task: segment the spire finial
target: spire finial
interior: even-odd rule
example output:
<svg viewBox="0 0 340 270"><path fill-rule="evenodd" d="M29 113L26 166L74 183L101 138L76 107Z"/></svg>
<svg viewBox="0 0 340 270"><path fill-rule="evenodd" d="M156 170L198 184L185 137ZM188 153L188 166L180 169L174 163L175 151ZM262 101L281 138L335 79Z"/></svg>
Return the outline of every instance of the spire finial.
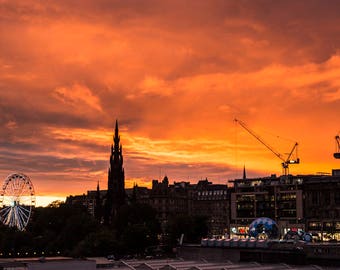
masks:
<svg viewBox="0 0 340 270"><path fill-rule="evenodd" d="M118 136L118 121L116 118L115 129L115 135Z"/></svg>
<svg viewBox="0 0 340 270"><path fill-rule="evenodd" d="M119 143L120 139L119 134L118 124L118 120L116 119L115 127L114 142L115 147L114 145L114 147L117 152L119 149Z"/></svg>
<svg viewBox="0 0 340 270"><path fill-rule="evenodd" d="M243 179L246 179L246 171L245 166L244 164L243 173Z"/></svg>

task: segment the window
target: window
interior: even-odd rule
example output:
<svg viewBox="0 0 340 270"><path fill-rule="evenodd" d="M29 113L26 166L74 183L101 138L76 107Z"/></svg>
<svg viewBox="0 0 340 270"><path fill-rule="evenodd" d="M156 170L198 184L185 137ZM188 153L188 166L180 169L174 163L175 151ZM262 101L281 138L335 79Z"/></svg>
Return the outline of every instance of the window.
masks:
<svg viewBox="0 0 340 270"><path fill-rule="evenodd" d="M336 230L340 230L340 222L336 222L335 227Z"/></svg>
<svg viewBox="0 0 340 270"><path fill-rule="evenodd" d="M322 224L319 222L309 222L308 226L309 228L309 230L321 230L322 228Z"/></svg>

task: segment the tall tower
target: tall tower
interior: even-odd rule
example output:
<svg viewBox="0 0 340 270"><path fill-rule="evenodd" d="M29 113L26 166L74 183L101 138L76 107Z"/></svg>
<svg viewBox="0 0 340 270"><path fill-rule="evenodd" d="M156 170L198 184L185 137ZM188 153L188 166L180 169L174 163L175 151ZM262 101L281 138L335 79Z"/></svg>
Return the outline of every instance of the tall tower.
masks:
<svg viewBox="0 0 340 270"><path fill-rule="evenodd" d="M243 178L244 180L247 179L246 174L246 169L244 164L243 173Z"/></svg>
<svg viewBox="0 0 340 270"><path fill-rule="evenodd" d="M120 139L118 127L118 122L116 119L115 132L113 139L114 144L111 146L110 165L108 171L108 185L107 196L105 206L105 211L104 222L107 224L111 224L113 219L116 215L118 210L125 202L125 177L123 165L122 145L120 143Z"/></svg>
<svg viewBox="0 0 340 270"><path fill-rule="evenodd" d="M101 222L102 216L102 202L101 198L100 193L99 181L98 180L97 187L95 201L95 206L94 213L95 219L99 222Z"/></svg>

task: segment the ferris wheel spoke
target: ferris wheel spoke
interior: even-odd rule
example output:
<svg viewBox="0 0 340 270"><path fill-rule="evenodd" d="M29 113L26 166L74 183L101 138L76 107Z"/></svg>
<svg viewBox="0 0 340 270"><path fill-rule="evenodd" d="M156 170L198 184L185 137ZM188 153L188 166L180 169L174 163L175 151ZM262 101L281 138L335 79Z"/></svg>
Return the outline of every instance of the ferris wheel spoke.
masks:
<svg viewBox="0 0 340 270"><path fill-rule="evenodd" d="M9 218L9 224L10 226L14 226L17 224L15 223L16 217L16 209L13 207L12 207Z"/></svg>
<svg viewBox="0 0 340 270"><path fill-rule="evenodd" d="M19 196L24 196L28 194L28 191L27 193L28 189L28 185L27 187L26 182L23 182L21 185L20 193Z"/></svg>
<svg viewBox="0 0 340 270"><path fill-rule="evenodd" d="M20 229L21 229L21 222L20 217L18 212L18 208L16 207L14 207L14 215L13 224L16 226Z"/></svg>
<svg viewBox="0 0 340 270"><path fill-rule="evenodd" d="M16 217L15 221L17 226L20 230L23 228L22 218L19 212L19 208L18 207L14 207L16 208L16 214L15 218Z"/></svg>
<svg viewBox="0 0 340 270"><path fill-rule="evenodd" d="M28 222L28 219L30 218L26 218L22 216L19 216L21 226L21 230L24 229L24 226L25 228Z"/></svg>
<svg viewBox="0 0 340 270"><path fill-rule="evenodd" d="M23 208L25 207L20 206L16 207L18 208L18 210L21 214L26 216L27 218L27 214L25 213L27 213L27 209Z"/></svg>
<svg viewBox="0 0 340 270"><path fill-rule="evenodd" d="M1 219L4 224L6 224L6 223L9 218L11 214L11 213L12 210L10 206L7 210L6 208L7 211L5 211L2 213L1 214Z"/></svg>
<svg viewBox="0 0 340 270"><path fill-rule="evenodd" d="M20 195L22 188L22 184L18 181L15 187L15 194L16 196L20 196Z"/></svg>
<svg viewBox="0 0 340 270"><path fill-rule="evenodd" d="M31 212L29 207L28 209L24 206L20 205L19 207L21 211L24 211L29 214Z"/></svg>
<svg viewBox="0 0 340 270"><path fill-rule="evenodd" d="M8 214L11 210L11 207L7 207L0 210L1 215L5 215L4 216Z"/></svg>
<svg viewBox="0 0 340 270"><path fill-rule="evenodd" d="M18 196L20 197L21 196L27 196L27 193L25 189L22 189L19 194Z"/></svg>
<svg viewBox="0 0 340 270"><path fill-rule="evenodd" d="M4 223L5 225L9 225L10 226L13 214L13 208L11 207L9 212L8 213L4 218Z"/></svg>
<svg viewBox="0 0 340 270"><path fill-rule="evenodd" d="M16 193L17 191L17 195L18 197L22 196L23 191L24 191L22 186L20 185L17 190Z"/></svg>
<svg viewBox="0 0 340 270"><path fill-rule="evenodd" d="M8 193L13 194L13 189L12 184L10 184L8 183L4 188L5 193Z"/></svg>
<svg viewBox="0 0 340 270"><path fill-rule="evenodd" d="M25 227L26 223L24 218L21 212L20 213L20 209L21 208L17 207L17 224L19 225L19 229L21 230ZM26 220L28 220L27 218Z"/></svg>
<svg viewBox="0 0 340 270"><path fill-rule="evenodd" d="M14 186L15 191L15 195L18 196L19 196L20 190L21 189L20 186L21 186L19 181L18 178Z"/></svg>
<svg viewBox="0 0 340 270"><path fill-rule="evenodd" d="M23 210L28 211L26 212L31 212L31 206L30 205L20 204L19 207Z"/></svg>
<svg viewBox="0 0 340 270"><path fill-rule="evenodd" d="M9 191L12 196L15 196L15 188L13 184L12 184L8 187L10 187Z"/></svg>
<svg viewBox="0 0 340 270"><path fill-rule="evenodd" d="M15 190L17 185L17 179L15 178L11 183L12 189Z"/></svg>
<svg viewBox="0 0 340 270"><path fill-rule="evenodd" d="M20 178L17 177L13 183L14 183L14 186L17 190L20 184Z"/></svg>
<svg viewBox="0 0 340 270"><path fill-rule="evenodd" d="M13 189L16 189L17 183L18 181L16 177L11 183L13 187Z"/></svg>
<svg viewBox="0 0 340 270"><path fill-rule="evenodd" d="M28 215L27 212L22 211L27 209L22 208L19 206L18 208L18 212L24 221L28 221L29 217L29 213Z"/></svg>

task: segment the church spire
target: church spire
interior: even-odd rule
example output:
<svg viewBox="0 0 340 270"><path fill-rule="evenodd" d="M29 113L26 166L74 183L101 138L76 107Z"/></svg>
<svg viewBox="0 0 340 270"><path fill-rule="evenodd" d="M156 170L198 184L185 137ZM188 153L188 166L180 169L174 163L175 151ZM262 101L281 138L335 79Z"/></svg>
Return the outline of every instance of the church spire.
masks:
<svg viewBox="0 0 340 270"><path fill-rule="evenodd" d="M105 215L104 219L106 224L110 224L112 221L118 210L125 202L125 178L123 164L122 146L120 143L120 138L118 124L118 120L116 120L114 134L113 139L113 143L111 146L111 151L109 168L108 173L108 188L106 202L105 211Z"/></svg>
<svg viewBox="0 0 340 270"><path fill-rule="evenodd" d="M114 141L115 149L118 149L119 147L120 136L119 135L118 120L116 120L115 127Z"/></svg>
<svg viewBox="0 0 340 270"><path fill-rule="evenodd" d="M244 164L243 173L243 178L245 181L246 177L246 171L245 166Z"/></svg>
<svg viewBox="0 0 340 270"><path fill-rule="evenodd" d="M94 214L96 219L97 219L98 222L101 222L102 214L102 204L101 200L100 191L99 181L98 179L97 186L95 205Z"/></svg>

